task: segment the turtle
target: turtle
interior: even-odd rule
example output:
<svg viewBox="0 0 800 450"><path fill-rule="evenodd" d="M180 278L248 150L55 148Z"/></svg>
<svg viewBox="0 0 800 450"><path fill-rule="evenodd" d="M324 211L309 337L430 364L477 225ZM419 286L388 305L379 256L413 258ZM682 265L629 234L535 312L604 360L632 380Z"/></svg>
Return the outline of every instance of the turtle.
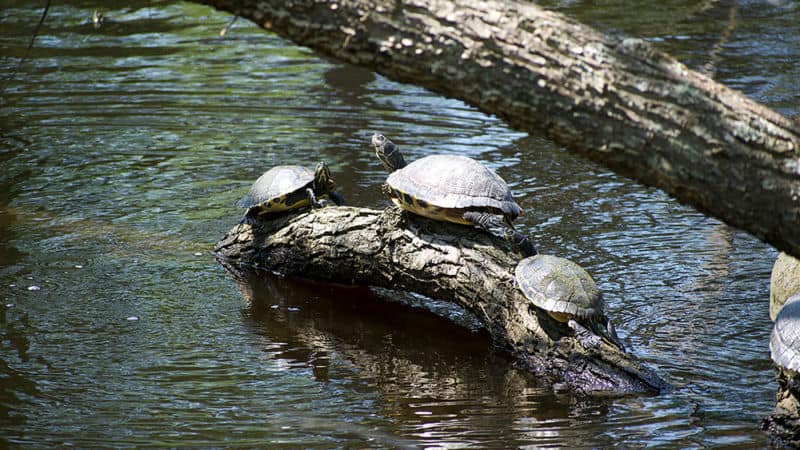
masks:
<svg viewBox="0 0 800 450"><path fill-rule="evenodd" d="M333 190L335 186L328 167L325 162L319 162L314 172L306 167L298 165L279 165L268 170L255 181L250 190L236 205L247 209L245 217L257 217L262 215L299 209L308 206L317 207L326 206L328 197L337 205L345 204L343 198Z"/></svg>
<svg viewBox="0 0 800 450"><path fill-rule="evenodd" d="M800 292L788 298L776 317L771 334L769 346L772 360L778 366L796 373L800 371Z"/></svg>
<svg viewBox="0 0 800 450"><path fill-rule="evenodd" d="M596 347L602 340L624 352L624 347L620 341L612 324L605 315L605 303L600 292L591 276L579 265L565 258L549 255L540 254L520 260L515 269L515 280L525 297L535 305L548 313L550 317L561 323L565 323L572 329L581 345L587 348Z"/></svg>
<svg viewBox="0 0 800 450"><path fill-rule="evenodd" d="M474 159L459 155L430 155L407 164L398 147L382 134L373 134L371 141L378 158L389 173L387 180L382 186L382 191L394 204L407 211L435 220L477 226L491 232L498 230L501 236L516 246L524 256L536 255L537 251L528 238L514 229L512 222L522 213L522 209L513 199L512 194L505 181L493 171Z"/></svg>

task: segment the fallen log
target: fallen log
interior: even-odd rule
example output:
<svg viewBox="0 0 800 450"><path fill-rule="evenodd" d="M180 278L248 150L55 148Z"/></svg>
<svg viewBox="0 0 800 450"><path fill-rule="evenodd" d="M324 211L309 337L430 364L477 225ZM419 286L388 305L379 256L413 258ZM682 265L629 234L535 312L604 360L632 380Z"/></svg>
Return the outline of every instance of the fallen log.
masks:
<svg viewBox="0 0 800 450"><path fill-rule="evenodd" d="M327 207L306 212L292 213L236 225L215 245L215 253L229 265L253 267L298 277L357 285L367 285L414 292L433 298L452 302L472 313L485 327L497 347L509 352L548 382L576 393L621 395L658 393L667 386L662 380L633 357L604 342L589 350L582 347L566 325L556 321L525 298L514 283L514 269L520 257L506 241L476 228L434 221L390 207L383 211L351 207Z"/></svg>
<svg viewBox="0 0 800 450"><path fill-rule="evenodd" d="M484 111L499 116L518 129L548 135L551 139L637 181L660 188L679 200L746 231L788 253L800 258L800 125L685 66L640 39L611 39L580 23L525 1L432 0L200 0L199 2L250 19L262 27L327 56L372 69L392 79L415 84L468 102Z"/></svg>

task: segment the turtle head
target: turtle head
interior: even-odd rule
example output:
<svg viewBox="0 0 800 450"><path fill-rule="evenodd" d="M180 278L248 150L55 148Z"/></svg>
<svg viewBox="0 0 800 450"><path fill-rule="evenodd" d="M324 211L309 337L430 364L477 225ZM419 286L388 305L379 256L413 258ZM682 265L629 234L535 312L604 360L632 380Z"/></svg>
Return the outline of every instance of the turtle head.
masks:
<svg viewBox="0 0 800 450"><path fill-rule="evenodd" d="M316 167L313 184L313 189L317 195L331 191L334 187L335 183L332 178L329 168L325 162L319 162Z"/></svg>
<svg viewBox="0 0 800 450"><path fill-rule="evenodd" d="M372 137L371 142L375 149L376 155L379 159L387 171L391 173L396 170L401 169L407 165L398 147L385 136L376 133Z"/></svg>

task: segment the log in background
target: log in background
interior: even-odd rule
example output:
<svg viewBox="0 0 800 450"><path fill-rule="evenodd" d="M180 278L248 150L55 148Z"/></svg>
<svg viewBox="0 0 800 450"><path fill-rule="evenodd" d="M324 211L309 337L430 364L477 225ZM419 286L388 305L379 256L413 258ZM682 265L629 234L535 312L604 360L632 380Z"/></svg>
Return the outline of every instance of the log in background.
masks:
<svg viewBox="0 0 800 450"><path fill-rule="evenodd" d="M395 80L412 83L461 100L506 120L514 128L544 135L624 175L662 189L699 210L746 231L788 253L800 257L800 125L695 71L638 39L613 40L580 23L527 2L514 1L436 0L201 0L206 4L251 20L266 29L332 58L367 67Z"/></svg>

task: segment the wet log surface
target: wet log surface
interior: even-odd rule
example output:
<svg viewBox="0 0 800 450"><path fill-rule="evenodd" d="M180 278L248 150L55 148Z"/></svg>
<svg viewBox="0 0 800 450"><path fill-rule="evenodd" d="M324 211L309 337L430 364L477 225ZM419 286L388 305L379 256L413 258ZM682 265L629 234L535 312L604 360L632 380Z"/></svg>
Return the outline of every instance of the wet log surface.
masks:
<svg viewBox="0 0 800 450"><path fill-rule="evenodd" d="M800 398L800 382L792 371L777 368L778 390L776 394L776 406L772 413L762 421L762 430L769 432L772 445L777 448L800 448L800 416L798 412L798 398Z"/></svg>
<svg viewBox="0 0 800 450"><path fill-rule="evenodd" d="M304 212L285 214L276 217L235 225L215 246L215 252L227 265L268 270L291 276L348 284L375 286L418 293L433 298L452 302L474 314L485 327L496 346L510 353L520 362L557 388L577 393L618 395L658 393L666 387L664 382L629 353L624 353L605 343L588 350L580 345L566 325L555 321L525 298L514 283L514 269L521 256L504 240L476 228L433 221L404 212L394 206L382 211L352 207L328 207Z"/></svg>
<svg viewBox="0 0 800 450"><path fill-rule="evenodd" d="M693 71L640 39L613 39L564 16L522 1L428 0L296 0L292 1L238 0L202 0L204 4L250 19L260 26L329 57L370 68L395 80L413 83L466 102L502 118L517 129L544 134L559 143L640 182L663 189L681 201L748 232L790 254L800 256L800 125L699 73Z"/></svg>

